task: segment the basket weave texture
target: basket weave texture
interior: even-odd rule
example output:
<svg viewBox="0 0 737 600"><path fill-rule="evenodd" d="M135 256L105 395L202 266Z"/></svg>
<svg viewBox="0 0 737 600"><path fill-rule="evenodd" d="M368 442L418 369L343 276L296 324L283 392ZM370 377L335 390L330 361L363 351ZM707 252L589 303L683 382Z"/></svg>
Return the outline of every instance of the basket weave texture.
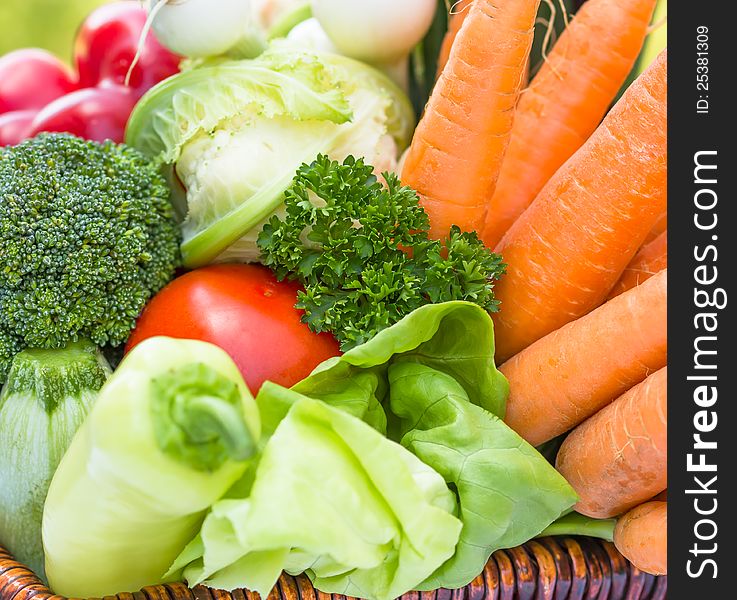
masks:
<svg viewBox="0 0 737 600"><path fill-rule="evenodd" d="M481 575L463 589L407 593L401 600L662 600L666 598L667 578L653 576L639 571L620 555L611 543L591 538L550 537L531 541L519 547L495 552ZM67 600L53 594L29 569L14 560L11 555L0 546L0 600ZM181 583L147 587L136 593L122 593L104 600L259 600L259 595L243 590L224 592L200 586L190 589ZM308 578L283 575L267 600L349 600L345 596L315 591Z"/></svg>

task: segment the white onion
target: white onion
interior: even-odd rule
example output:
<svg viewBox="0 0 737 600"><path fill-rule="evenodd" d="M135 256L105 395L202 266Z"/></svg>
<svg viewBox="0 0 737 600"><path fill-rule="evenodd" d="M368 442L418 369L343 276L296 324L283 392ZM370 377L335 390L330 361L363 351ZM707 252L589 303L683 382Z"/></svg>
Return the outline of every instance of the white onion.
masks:
<svg viewBox="0 0 737 600"><path fill-rule="evenodd" d="M153 28L160 42L175 53L192 58L199 58L224 54L242 42L252 28L252 12L250 0L151 0L150 11L158 10L153 21ZM162 1L167 4L158 8Z"/></svg>
<svg viewBox="0 0 737 600"><path fill-rule="evenodd" d="M424 37L430 26L437 7L437 0L312 0L313 13L340 52L350 57L372 63L391 63L409 54L412 48Z"/></svg>
<svg viewBox="0 0 737 600"><path fill-rule="evenodd" d="M287 39L301 47L321 51L335 53L339 53L337 49L327 34L316 19L310 18L296 25L287 35Z"/></svg>

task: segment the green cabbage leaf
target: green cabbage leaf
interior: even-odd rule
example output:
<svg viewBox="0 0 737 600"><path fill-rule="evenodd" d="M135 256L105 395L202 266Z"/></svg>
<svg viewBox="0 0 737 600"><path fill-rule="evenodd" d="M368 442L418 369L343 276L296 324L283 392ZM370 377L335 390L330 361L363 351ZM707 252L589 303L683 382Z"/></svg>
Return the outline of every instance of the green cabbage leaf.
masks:
<svg viewBox="0 0 737 600"><path fill-rule="evenodd" d="M185 265L192 268L217 260L259 260L256 238L265 221L282 207L284 194L300 165L312 162L321 152L341 161L349 155L362 156L380 171L394 169L399 152L408 145L415 117L404 93L382 73L356 61L331 54L317 53L276 42L264 54L253 60L217 61L177 74L154 87L142 98L129 120L125 142L170 166L170 181L183 186L179 198L183 236L182 252Z"/></svg>

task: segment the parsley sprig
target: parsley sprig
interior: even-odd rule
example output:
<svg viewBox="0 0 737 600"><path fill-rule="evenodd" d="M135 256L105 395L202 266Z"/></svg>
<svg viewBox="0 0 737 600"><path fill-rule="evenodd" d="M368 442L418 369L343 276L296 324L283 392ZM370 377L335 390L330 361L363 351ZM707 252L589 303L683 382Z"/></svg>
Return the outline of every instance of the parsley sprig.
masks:
<svg viewBox="0 0 737 600"><path fill-rule="evenodd" d="M469 300L492 312L498 310L499 304L493 293L494 282L505 272L502 257L488 250L474 233L462 232L454 225L443 242L429 239L429 220L414 190L401 184L395 174L384 173L385 186L363 160L349 157L341 164L321 155L311 164L301 166L285 196L286 217L272 216L257 239L263 262L274 270L278 278L300 281L305 290L299 294L297 307L305 311L303 319L313 331L334 333L344 351L362 343L422 305L453 300Z"/></svg>

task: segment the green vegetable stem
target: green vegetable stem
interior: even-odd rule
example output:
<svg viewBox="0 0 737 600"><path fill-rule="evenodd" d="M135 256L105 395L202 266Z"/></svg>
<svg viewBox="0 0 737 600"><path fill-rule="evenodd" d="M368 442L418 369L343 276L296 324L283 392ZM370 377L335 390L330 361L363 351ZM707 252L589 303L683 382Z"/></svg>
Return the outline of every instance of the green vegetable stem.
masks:
<svg viewBox="0 0 737 600"><path fill-rule="evenodd" d="M241 392L236 384L207 365L200 363L193 363L172 370L152 380L152 398L151 405L154 433L160 450L174 459L199 470L214 471L228 459L246 460L255 453L256 444L241 412Z"/></svg>
<svg viewBox="0 0 737 600"><path fill-rule="evenodd" d="M90 410L110 371L108 364L90 341L80 341L59 349L22 351L13 358L7 380L0 395L0 506L0 539L19 561L28 566L40 577L44 578L44 559L41 535L42 511L48 488L54 473L78 428Z"/></svg>
<svg viewBox="0 0 737 600"><path fill-rule="evenodd" d="M164 582L165 572L190 539L198 532L206 511L242 476L255 452L261 431L258 410L235 364L223 350L206 342L158 337L141 342L128 355L101 390L97 401L69 448L51 482L43 516L43 539L49 583L56 593L71 597L101 597Z"/></svg>
<svg viewBox="0 0 737 600"><path fill-rule="evenodd" d="M537 537L561 535L576 535L596 537L612 542L617 519L598 519L587 517L576 512L572 512L561 517L544 529Z"/></svg>

